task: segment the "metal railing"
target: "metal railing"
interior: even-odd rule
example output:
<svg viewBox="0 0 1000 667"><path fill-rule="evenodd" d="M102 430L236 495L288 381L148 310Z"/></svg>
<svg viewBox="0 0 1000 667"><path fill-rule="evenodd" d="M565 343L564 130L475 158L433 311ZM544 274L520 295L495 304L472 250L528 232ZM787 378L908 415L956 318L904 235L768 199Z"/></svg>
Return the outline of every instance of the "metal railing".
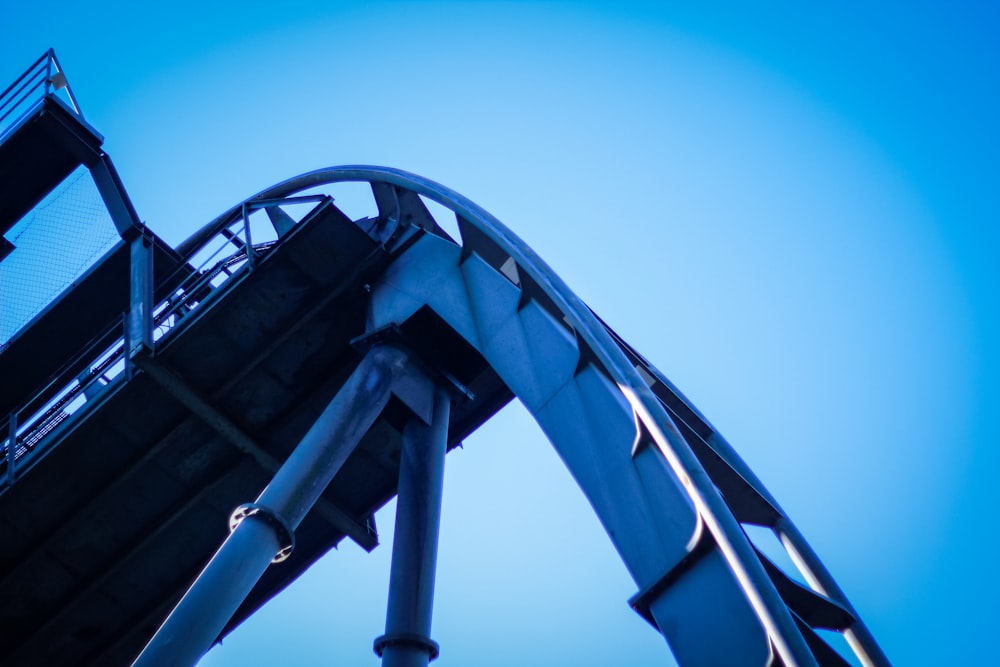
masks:
<svg viewBox="0 0 1000 667"><path fill-rule="evenodd" d="M9 132L17 126L22 119L32 113L36 104L47 96L59 92L64 93L66 101L75 113L82 118L82 113L75 97L69 85L68 80L53 50L49 49L38 59L0 95L0 143L4 140Z"/></svg>
<svg viewBox="0 0 1000 667"><path fill-rule="evenodd" d="M131 377L132 371L126 351L128 321L116 320L103 328L82 351L64 364L43 387L34 393L8 416L6 429L0 432L0 492L12 485L48 448L48 437L59 431L62 425L105 391ZM328 195L310 195L244 205L241 215L207 239L187 256L177 271L188 274L168 296L157 303L153 310L153 341L158 342L173 333L181 323L225 292L222 288L235 285L235 279L252 271L259 260L278 244L277 238L253 243L253 217L259 220L266 210L286 204L318 203L312 211L332 200ZM175 274L164 281L172 282L181 277ZM82 367L83 371L74 373L73 369Z"/></svg>

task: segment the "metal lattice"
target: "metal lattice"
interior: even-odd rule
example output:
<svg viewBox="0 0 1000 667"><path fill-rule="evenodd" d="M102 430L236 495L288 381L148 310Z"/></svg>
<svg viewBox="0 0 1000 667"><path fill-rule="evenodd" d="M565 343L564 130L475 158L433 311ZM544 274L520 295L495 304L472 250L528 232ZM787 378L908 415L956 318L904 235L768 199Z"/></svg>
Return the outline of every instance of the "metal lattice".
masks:
<svg viewBox="0 0 1000 667"><path fill-rule="evenodd" d="M13 227L5 236L14 247L13 251L0 262L0 345L6 343L121 240L87 168L81 166L75 171Z"/></svg>

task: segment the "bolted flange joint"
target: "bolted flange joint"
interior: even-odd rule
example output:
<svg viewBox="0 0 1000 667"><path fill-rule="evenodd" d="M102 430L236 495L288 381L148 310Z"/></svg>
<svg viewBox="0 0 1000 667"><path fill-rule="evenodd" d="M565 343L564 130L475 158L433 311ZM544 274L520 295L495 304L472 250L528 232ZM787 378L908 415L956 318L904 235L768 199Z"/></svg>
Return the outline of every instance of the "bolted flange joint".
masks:
<svg viewBox="0 0 1000 667"><path fill-rule="evenodd" d="M293 550L295 541L294 533L283 517L267 507L254 503L246 503L236 508L231 515L229 521L230 534L240 525L244 519L252 517L262 521L274 530L277 535L279 543L283 545L272 559L271 563L278 563L287 559Z"/></svg>

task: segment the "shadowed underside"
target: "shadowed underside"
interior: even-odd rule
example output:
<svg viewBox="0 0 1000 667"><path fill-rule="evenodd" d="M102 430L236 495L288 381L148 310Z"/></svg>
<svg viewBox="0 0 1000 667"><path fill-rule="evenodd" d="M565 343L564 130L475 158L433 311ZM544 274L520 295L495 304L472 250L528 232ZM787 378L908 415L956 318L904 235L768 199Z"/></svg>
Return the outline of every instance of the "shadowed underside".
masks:
<svg viewBox="0 0 1000 667"><path fill-rule="evenodd" d="M173 250L139 223L98 136L59 106L59 133L44 136L89 169L123 241L0 349L7 434L0 476L0 660L5 664L126 664L135 656L226 535L229 511L259 494L355 369L371 339L405 349L427 372L460 393L447 415L447 447L456 445L516 395L548 437L596 512L637 585L632 605L667 641L681 665L848 664L816 631L840 632L863 664L888 664L850 603L783 511L731 447L667 379L593 314L525 244L481 208L446 188L407 172L381 167L336 167L300 175L239 203ZM370 551L378 542L372 514L397 493L402 434L414 408L391 397L296 531L291 558L269 568L219 635L223 636L346 536ZM27 211L70 170L62 163L56 173L38 169L27 185L5 195ZM786 573L748 540L746 526L762 526L776 535L798 570ZM347 215L337 194L349 184L360 185L370 215ZM54 116L42 104L30 131L42 131ZM31 137L15 132L16 143L0 142L0 157ZM452 220L435 219L427 204L434 201ZM443 230L457 223L458 239Z"/></svg>

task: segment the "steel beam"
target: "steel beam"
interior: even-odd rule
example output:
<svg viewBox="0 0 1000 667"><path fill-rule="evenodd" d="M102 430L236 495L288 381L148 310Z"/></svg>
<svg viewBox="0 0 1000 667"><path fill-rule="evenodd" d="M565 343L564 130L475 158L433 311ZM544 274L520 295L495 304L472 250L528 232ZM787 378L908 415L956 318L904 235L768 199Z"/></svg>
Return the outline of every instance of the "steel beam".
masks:
<svg viewBox="0 0 1000 667"><path fill-rule="evenodd" d="M258 511L237 511L231 533L135 661L133 667L192 666L213 643L270 563L286 549L291 535L384 408L398 379L411 371L406 353L396 348L377 346L370 350L252 506Z"/></svg>
<svg viewBox="0 0 1000 667"><path fill-rule="evenodd" d="M108 567L97 577L87 582L85 586L76 589L60 602L59 611L45 620L43 624L34 627L32 632L20 640L20 648L13 654L6 657L12 664L30 664L34 662L30 657L39 645L54 634L54 629L59 628L67 616L73 612L77 604L104 589L121 571L128 563L129 557L155 543L158 537L168 531L183 514L191 508L204 501L206 495L223 482L224 478L218 478L203 485L180 505L172 508L169 513L164 514L153 529L144 533L141 537L108 559Z"/></svg>
<svg viewBox="0 0 1000 667"><path fill-rule="evenodd" d="M88 165L92 177L119 235L126 240L131 240L135 234L143 228L132 203L108 154L102 153L98 159Z"/></svg>
<svg viewBox="0 0 1000 667"><path fill-rule="evenodd" d="M270 454L249 435L184 380L164 364L148 355L140 355L133 359L134 363L154 381L232 445L252 458L258 466L270 474L274 474L281 466L280 461ZM332 525L349 537L367 551L371 551L378 543L377 535L346 512L324 498L318 498L315 507L317 512Z"/></svg>
<svg viewBox="0 0 1000 667"><path fill-rule="evenodd" d="M438 654L438 646L430 637L445 458L451 400L446 391L438 386L434 391L434 400L431 424L426 424L413 417L404 428L397 499L397 505L386 622L386 633L375 640L374 650L382 659L382 667L426 667Z"/></svg>

